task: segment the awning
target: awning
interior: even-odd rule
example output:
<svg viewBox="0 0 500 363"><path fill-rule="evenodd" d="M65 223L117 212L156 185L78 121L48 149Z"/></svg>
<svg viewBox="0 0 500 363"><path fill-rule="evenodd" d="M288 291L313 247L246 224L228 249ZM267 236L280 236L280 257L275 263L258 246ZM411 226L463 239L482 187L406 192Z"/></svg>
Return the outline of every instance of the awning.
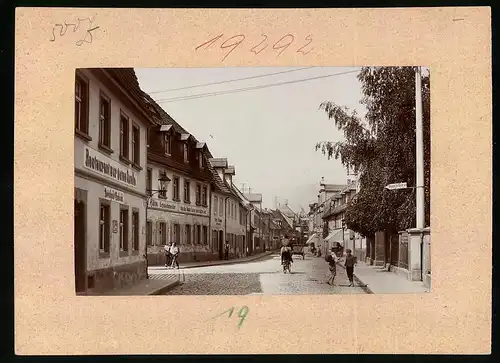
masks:
<svg viewBox="0 0 500 363"><path fill-rule="evenodd" d="M310 236L306 243L308 245L315 242L318 238L318 237L317 233L314 233L314 234Z"/></svg>
<svg viewBox="0 0 500 363"><path fill-rule="evenodd" d="M343 244L344 244L343 237L342 229L337 229L339 230L335 230L328 235L324 240L327 243L333 242L337 242Z"/></svg>

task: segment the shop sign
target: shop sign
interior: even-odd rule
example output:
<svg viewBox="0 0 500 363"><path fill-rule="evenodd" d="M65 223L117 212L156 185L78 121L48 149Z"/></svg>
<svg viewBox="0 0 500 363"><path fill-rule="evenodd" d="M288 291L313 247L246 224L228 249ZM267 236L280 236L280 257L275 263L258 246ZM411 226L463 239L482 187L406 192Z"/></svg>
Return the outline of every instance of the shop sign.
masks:
<svg viewBox="0 0 500 363"><path fill-rule="evenodd" d="M85 168L89 169L112 180L117 181L123 184L135 187L137 186L137 180L135 172L127 168L122 166L117 162L106 156L87 147L84 147L84 164Z"/></svg>
<svg viewBox="0 0 500 363"><path fill-rule="evenodd" d="M175 212L188 213L197 215L206 216L208 215L208 209L204 208L196 207L184 204L177 203L165 200L159 199L150 199L149 207L168 211Z"/></svg>
<svg viewBox="0 0 500 363"><path fill-rule="evenodd" d="M120 203L124 203L124 193L122 192L108 187L104 187L104 198L108 200L115 201Z"/></svg>

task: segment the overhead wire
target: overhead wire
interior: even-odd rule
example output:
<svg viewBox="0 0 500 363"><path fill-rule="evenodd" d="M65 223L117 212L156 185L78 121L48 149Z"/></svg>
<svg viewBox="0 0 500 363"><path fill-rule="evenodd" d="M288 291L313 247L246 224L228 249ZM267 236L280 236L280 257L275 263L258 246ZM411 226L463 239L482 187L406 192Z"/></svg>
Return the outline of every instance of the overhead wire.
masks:
<svg viewBox="0 0 500 363"><path fill-rule="evenodd" d="M331 77L343 75L351 73L356 73L360 70L354 70L320 76L282 82L255 86L237 89L233 89L224 91L212 92L191 95L176 97L154 100L158 103L166 103L202 98L223 95L236 93L254 90L285 85L292 84L309 81Z"/></svg>
<svg viewBox="0 0 500 363"><path fill-rule="evenodd" d="M313 66L309 67L305 67L289 70L278 72L263 74L259 75L228 80L208 83L177 88L175 88L148 92L148 94L155 94L159 93L175 91L195 88L208 86L211 85L215 85L227 83L239 81L260 78L275 75L287 73L314 68L316 68Z"/></svg>

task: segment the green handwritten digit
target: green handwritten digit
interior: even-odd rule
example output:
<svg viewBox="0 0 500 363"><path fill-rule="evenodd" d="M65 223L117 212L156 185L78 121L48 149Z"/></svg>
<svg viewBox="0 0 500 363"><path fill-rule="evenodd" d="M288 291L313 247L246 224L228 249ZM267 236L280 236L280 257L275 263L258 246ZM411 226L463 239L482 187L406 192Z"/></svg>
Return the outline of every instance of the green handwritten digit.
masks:
<svg viewBox="0 0 500 363"><path fill-rule="evenodd" d="M239 311L238 313L238 317L240 318L238 325L238 328L241 328L242 324L244 321L247 315L248 315L249 309L247 306L243 306Z"/></svg>
<svg viewBox="0 0 500 363"><path fill-rule="evenodd" d="M228 318L229 317L231 317L233 313L235 308L233 307L217 315L212 319L214 319L223 315L229 312Z"/></svg>

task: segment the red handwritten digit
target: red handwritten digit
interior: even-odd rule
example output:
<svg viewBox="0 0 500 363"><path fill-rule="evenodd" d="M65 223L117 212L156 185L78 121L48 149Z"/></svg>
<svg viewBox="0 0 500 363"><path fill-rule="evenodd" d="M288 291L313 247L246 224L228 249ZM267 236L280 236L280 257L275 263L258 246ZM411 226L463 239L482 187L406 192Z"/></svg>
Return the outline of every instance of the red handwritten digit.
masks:
<svg viewBox="0 0 500 363"><path fill-rule="evenodd" d="M309 51L305 52L301 50L303 49L309 45L312 41L312 38L309 37L312 35L309 35L304 39L308 40L308 43L307 43L303 46L297 50L297 52L302 53L304 55L308 54L313 48L309 49Z"/></svg>
<svg viewBox="0 0 500 363"><path fill-rule="evenodd" d="M232 47L230 51L226 54L222 60L223 61L228 57L230 53L236 49L243 41L245 38L245 36L241 34L239 34L227 39L220 47L222 49L224 49ZM226 43L232 39L236 38L238 37L242 37L241 40L234 42L235 43L225 45Z"/></svg>
<svg viewBox="0 0 500 363"><path fill-rule="evenodd" d="M261 36L265 38L258 44L251 49L251 53L252 52L256 55L258 54L266 48L267 48L267 45L266 45L261 49L258 51L254 50L257 48L268 39L267 35L263 34Z"/></svg>
<svg viewBox="0 0 500 363"><path fill-rule="evenodd" d="M195 50L197 50L202 47L206 45L205 49L207 49L223 36L223 34L220 34L220 35L196 47Z"/></svg>
<svg viewBox="0 0 500 363"><path fill-rule="evenodd" d="M282 49L278 54L277 57L287 49L294 40L294 36L292 34L288 34L284 36L273 45L273 49L277 50ZM287 37L291 37L290 41L287 43L280 46L276 46Z"/></svg>

